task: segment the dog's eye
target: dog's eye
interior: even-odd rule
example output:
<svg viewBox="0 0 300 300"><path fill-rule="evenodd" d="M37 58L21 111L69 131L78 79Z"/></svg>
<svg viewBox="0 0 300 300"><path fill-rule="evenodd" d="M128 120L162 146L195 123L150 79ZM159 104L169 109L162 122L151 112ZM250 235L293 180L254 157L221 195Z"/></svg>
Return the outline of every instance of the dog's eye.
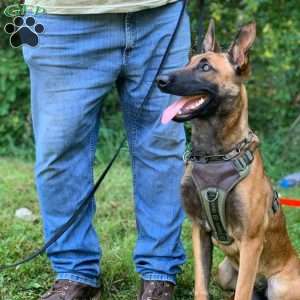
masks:
<svg viewBox="0 0 300 300"><path fill-rule="evenodd" d="M208 63L204 63L201 67L201 69L205 72L209 71L211 68L211 67Z"/></svg>

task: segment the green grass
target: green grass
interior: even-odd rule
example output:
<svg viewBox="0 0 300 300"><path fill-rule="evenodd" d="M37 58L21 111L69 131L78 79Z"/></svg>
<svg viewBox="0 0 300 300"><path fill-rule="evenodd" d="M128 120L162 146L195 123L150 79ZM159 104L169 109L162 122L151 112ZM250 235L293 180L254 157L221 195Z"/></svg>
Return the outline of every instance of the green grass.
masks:
<svg viewBox="0 0 300 300"><path fill-rule="evenodd" d="M98 210L94 222L102 241L103 253L102 268L103 272L102 281L104 300L119 299L135 299L138 277L135 272L132 260L132 252L135 241L135 221L133 210L130 167L123 160L117 162L109 174L97 195ZM36 223L30 223L15 219L14 215L16 208L25 207L31 209L36 215L40 214L34 185L33 172L33 165L19 160L0 158L0 264L13 262L23 257L38 246L42 246L42 231L40 217ZM35 300L51 285L54 275L51 270L48 260L43 256L15 270L6 271L0 274L0 300ZM176 299L192 300L193 276L190 230L190 225L187 220L184 225L183 236L184 242L187 253L187 264L183 267L182 274L179 276ZM289 232L295 246L300 250L299 224L300 220L300 209L285 208L288 221ZM213 279L211 289L215 299L224 299L224 294L217 286ZM218 263L223 259L221 252L215 249L214 266L214 274ZM286 196L300 197L300 188L284 191ZM96 170L97 175L103 166L98 166Z"/></svg>

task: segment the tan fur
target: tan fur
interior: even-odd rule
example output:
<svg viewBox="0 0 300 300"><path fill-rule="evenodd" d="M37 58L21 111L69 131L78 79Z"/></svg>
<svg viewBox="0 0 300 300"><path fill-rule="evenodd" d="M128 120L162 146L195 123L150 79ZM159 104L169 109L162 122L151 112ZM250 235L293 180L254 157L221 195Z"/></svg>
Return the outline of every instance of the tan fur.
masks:
<svg viewBox="0 0 300 300"><path fill-rule="evenodd" d="M204 282L205 282L204 273L201 267L201 259L202 253L201 255L200 240L200 227L195 222L192 227L193 248L194 255L195 261L194 265L195 271L195 299L199 300L203 300L207 299L208 295L208 291L206 290Z"/></svg>

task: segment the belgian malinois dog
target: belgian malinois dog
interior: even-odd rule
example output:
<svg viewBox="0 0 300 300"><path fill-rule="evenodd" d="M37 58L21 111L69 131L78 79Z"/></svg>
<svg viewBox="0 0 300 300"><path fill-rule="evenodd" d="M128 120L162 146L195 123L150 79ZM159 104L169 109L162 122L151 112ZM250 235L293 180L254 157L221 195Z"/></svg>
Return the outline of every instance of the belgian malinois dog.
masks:
<svg viewBox="0 0 300 300"><path fill-rule="evenodd" d="M250 131L248 123L248 101L244 81L248 77L250 69L249 58L249 51L255 39L256 33L256 23L251 23L242 27L227 52L222 52L216 42L213 21L211 21L203 43L203 53L193 56L187 66L170 74L162 75L156 78L161 91L183 97L164 110L161 122L166 123L172 120L179 122L192 120L192 134L191 141L192 149L186 160L186 169L182 182L182 195L185 209L192 221L192 231L195 266L195 300L209 300L208 288L211 270L213 245L219 246L226 256L218 271L218 281L224 290L235 290L234 300L266 299L273 300L300 300L300 260L289 239L282 210L269 180L265 175L261 154L257 148L258 138ZM263 296L255 293L255 285L262 277L267 284ZM228 187L228 180L234 181L233 185Z"/></svg>

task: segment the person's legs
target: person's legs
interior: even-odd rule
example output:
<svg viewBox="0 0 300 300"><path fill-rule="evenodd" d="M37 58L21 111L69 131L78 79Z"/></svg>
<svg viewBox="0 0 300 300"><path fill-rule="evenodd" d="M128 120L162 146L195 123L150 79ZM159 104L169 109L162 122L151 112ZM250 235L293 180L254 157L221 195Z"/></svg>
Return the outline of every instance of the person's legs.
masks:
<svg viewBox="0 0 300 300"><path fill-rule="evenodd" d="M156 86L153 90L150 98L143 107L141 115L139 109L155 77L158 67L166 49L177 22L182 4L181 2L154 9L127 15L126 25L127 49L125 53L123 71L118 83L132 158L136 212L138 236L134 257L137 271L144 280L154 280L175 282L176 276L185 260L185 255L180 239L181 227L184 217L180 196L180 180L183 174L183 164L182 157L185 146L185 138L183 125L171 122L167 125L162 125L160 119L162 111L173 101L174 97L160 92ZM188 16L185 14L162 71L164 73L181 67L188 62L188 57L190 46L190 33Z"/></svg>
<svg viewBox="0 0 300 300"><path fill-rule="evenodd" d="M69 219L93 185L93 165L96 141L97 139L102 98L110 89L118 76L122 62L121 47L124 43L123 20L123 15L100 15L64 16L45 15L37 17L39 22L45 26L45 33L40 36L39 47L33 48L23 47L24 57L29 67L31 80L33 125L36 145L36 180L44 226L45 240L49 239L59 227ZM54 270L57 274L57 279L66 279L93 286L98 286L99 268L99 262L101 254L96 233L92 224L92 220L95 210L94 200L88 208L73 226L56 242L47 251Z"/></svg>

